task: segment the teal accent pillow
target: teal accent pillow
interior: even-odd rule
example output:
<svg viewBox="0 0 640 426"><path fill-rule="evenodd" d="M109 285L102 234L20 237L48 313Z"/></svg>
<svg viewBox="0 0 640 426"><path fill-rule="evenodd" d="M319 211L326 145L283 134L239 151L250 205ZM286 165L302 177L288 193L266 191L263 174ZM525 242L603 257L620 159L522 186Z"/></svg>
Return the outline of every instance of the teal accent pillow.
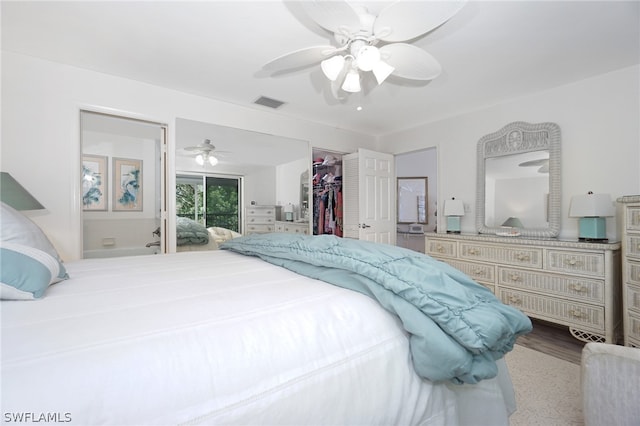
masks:
<svg viewBox="0 0 640 426"><path fill-rule="evenodd" d="M0 300L27 300L41 298L50 285L68 278L66 271L62 263L48 253L39 249L15 243L4 242L0 244Z"/></svg>

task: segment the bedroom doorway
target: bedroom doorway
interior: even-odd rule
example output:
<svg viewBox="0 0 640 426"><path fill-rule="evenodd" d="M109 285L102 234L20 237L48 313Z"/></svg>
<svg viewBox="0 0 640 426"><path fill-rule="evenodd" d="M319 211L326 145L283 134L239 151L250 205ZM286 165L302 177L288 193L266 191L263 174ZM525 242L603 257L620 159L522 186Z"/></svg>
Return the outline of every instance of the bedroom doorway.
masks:
<svg viewBox="0 0 640 426"><path fill-rule="evenodd" d="M96 258L166 253L166 206L165 181L167 126L163 124L97 112L80 110L81 152L81 173L82 235L83 258Z"/></svg>
<svg viewBox="0 0 640 426"><path fill-rule="evenodd" d="M176 179L176 212L177 216L191 219L207 227L221 227L237 232L241 232L240 227L241 219L240 215L241 209L240 205L242 184L241 177L224 177L209 175L197 175L177 174Z"/></svg>

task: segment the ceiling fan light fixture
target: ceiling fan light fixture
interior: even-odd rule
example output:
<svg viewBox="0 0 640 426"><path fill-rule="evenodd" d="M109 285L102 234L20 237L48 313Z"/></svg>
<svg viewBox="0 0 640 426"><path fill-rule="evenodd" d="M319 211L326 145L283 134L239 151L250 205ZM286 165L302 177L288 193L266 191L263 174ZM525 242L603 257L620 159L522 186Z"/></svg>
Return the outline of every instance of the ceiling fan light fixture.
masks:
<svg viewBox="0 0 640 426"><path fill-rule="evenodd" d="M375 46L365 45L359 49L357 56L357 65L360 70L365 71L372 71L379 62L381 57L380 52Z"/></svg>
<svg viewBox="0 0 640 426"><path fill-rule="evenodd" d="M388 76L394 72L395 68L392 66L381 60L372 68L372 70L374 75L377 81L378 85L385 81Z"/></svg>
<svg viewBox="0 0 640 426"><path fill-rule="evenodd" d="M338 77L344 66L345 62L345 58L341 55L336 55L332 57L321 62L321 68L326 77L331 81L335 81Z"/></svg>
<svg viewBox="0 0 640 426"><path fill-rule="evenodd" d="M195 158L196 163L201 166L203 166L205 161L204 156L202 154L198 154Z"/></svg>
<svg viewBox="0 0 640 426"><path fill-rule="evenodd" d="M361 88L360 83L360 76L358 71L352 68L347 74L343 83L342 88L344 91L352 93L360 92Z"/></svg>
<svg viewBox="0 0 640 426"><path fill-rule="evenodd" d="M211 166L213 166L217 165L219 161L215 156L211 155L210 154L208 160Z"/></svg>

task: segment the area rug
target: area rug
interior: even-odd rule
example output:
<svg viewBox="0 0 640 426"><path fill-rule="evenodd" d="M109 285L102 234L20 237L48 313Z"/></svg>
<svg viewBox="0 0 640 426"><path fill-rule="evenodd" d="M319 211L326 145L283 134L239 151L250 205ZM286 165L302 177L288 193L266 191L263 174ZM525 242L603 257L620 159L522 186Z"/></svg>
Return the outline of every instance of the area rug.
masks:
<svg viewBox="0 0 640 426"><path fill-rule="evenodd" d="M551 426L584 425L581 403L580 378L580 366L575 364L516 344L514 350L507 354L505 358L514 385L517 405L517 410L510 418L511 426L533 426L538 425Z"/></svg>

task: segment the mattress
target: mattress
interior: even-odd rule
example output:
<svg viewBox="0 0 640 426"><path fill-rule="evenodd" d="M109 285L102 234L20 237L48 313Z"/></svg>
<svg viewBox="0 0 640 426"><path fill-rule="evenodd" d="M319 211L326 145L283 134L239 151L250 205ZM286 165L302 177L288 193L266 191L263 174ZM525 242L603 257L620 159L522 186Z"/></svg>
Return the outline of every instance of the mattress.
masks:
<svg viewBox="0 0 640 426"><path fill-rule="evenodd" d="M428 382L413 372L408 339L398 318L381 308L375 300L359 293L305 277L253 257L220 250L122 258L90 259L65 263L70 279L51 286L42 300L1 302L2 336L1 402L4 422L41 423L46 418L82 425L198 424L305 425L419 425L508 424L508 415L515 410L514 393L504 362L500 360L498 377L471 386Z"/></svg>

